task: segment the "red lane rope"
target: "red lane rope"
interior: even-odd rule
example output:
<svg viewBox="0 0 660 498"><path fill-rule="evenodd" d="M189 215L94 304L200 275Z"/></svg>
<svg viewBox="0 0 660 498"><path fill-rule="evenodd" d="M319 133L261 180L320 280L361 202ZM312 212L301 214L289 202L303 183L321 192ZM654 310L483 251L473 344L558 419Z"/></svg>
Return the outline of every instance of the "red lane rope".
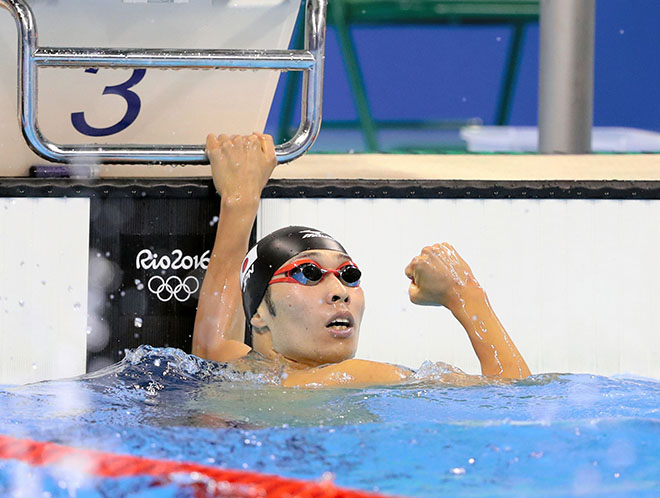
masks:
<svg viewBox="0 0 660 498"><path fill-rule="evenodd" d="M195 463L153 459L129 455L123 455L93 450L80 449L49 442L43 442L0 435L0 459L13 459L37 466L63 466L72 470L99 477L116 478L145 475L176 483L176 475L185 474L194 475L196 482L191 482L198 497L215 496L232 496L282 498L288 497L311 498L386 498L380 495L337 487L330 482L314 482L246 471L228 470Z"/></svg>

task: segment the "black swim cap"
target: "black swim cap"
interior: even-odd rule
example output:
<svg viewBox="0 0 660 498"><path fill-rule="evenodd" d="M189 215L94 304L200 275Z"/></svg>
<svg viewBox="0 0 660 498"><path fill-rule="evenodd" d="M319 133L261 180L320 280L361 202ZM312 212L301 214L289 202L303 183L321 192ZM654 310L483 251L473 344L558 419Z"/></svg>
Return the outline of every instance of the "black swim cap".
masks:
<svg viewBox="0 0 660 498"><path fill-rule="evenodd" d="M347 254L342 245L330 236L318 230L302 226L290 226L275 231L261 239L247 254L242 264L240 277L244 310L248 329L250 328L249 322L263 299L272 276L284 263L296 255L305 251L315 249L336 251Z"/></svg>

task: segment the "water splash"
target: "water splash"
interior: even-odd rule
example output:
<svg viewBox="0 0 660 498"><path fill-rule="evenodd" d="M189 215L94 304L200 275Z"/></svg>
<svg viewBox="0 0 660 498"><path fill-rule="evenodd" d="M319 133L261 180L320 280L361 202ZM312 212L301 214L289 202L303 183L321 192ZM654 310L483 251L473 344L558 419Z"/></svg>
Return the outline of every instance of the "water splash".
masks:
<svg viewBox="0 0 660 498"><path fill-rule="evenodd" d="M466 388L446 380L465 374L443 363L425 362L406 383L395 386L376 386L363 389L292 389L282 387L266 372L241 373L225 364L206 361L176 349L143 346L126 352L121 362L80 378L0 388L0 433L107 451L203 463L315 479L331 471L337 484L399 495L421 496L460 495L467 489L489 495L526 496L532 491L563 496L576 492L631 493L660 486L658 475L660 437L659 382L650 379L610 378L588 375L536 375L520 381L498 381L475 376L483 382ZM30 479L37 497L43 488L64 495L87 488L124 490L137 482L85 482L74 474L64 475L0 460L0 495L7 495ZM147 490L154 483L146 479L143 484ZM108 491L108 497L122 494Z"/></svg>

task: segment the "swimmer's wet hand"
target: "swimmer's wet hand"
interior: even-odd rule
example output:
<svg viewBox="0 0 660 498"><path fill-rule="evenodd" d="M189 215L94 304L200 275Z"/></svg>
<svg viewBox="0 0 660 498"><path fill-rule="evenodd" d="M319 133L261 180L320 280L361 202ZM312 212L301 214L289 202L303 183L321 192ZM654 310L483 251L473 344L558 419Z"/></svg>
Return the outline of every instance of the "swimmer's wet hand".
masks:
<svg viewBox="0 0 660 498"><path fill-rule="evenodd" d="M241 202L258 203L261 193L277 163L272 136L255 133L248 136L208 135L206 145L206 151L209 158L215 187L224 202L237 203Z"/></svg>
<svg viewBox="0 0 660 498"><path fill-rule="evenodd" d="M481 289L468 265L450 244L443 243L423 248L420 255L415 257L405 269L405 274L411 281L409 289L409 298L414 304L444 306L452 310L458 305L462 294L469 289Z"/></svg>

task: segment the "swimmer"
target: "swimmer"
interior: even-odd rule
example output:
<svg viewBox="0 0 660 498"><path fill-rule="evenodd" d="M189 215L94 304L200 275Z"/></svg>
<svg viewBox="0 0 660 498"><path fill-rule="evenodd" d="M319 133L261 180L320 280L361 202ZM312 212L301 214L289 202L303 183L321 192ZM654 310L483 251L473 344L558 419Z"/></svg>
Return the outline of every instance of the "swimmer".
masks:
<svg viewBox="0 0 660 498"><path fill-rule="evenodd" d="M358 262L353 261L343 246L329 235L309 227L289 227L278 230L260 240L254 248L247 248L262 191L277 163L271 136L256 133L249 136L208 135L206 149L210 160L214 184L222 200L215 243L200 294L193 336L193 354L211 360L233 363L238 368L248 368L249 359L258 355L258 363L278 372L284 386L313 386L391 384L404 381L414 372L401 366L353 358L356 352L365 302ZM496 378L519 379L530 375L529 368L491 307L485 292L478 283L468 265L451 245L444 243L424 247L404 270L410 280L409 295L411 301L418 305L447 307L462 325L480 362L482 374ZM446 380L466 384L477 382L477 376L468 376L457 369L447 368Z"/></svg>

